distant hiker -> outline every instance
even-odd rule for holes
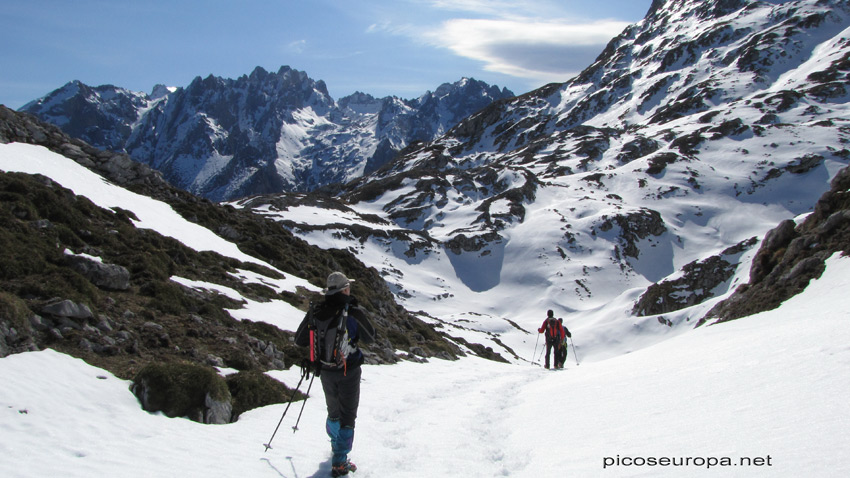
[[[556,353],[556,368],[563,368],[568,354],[567,342],[567,338],[571,337],[571,334],[567,328],[563,324],[563,319],[558,317],[558,321],[560,326],[560,331],[561,335],[559,339],[558,346]]]
[[[350,285],[353,281],[340,272],[334,272],[328,276],[323,301],[310,309],[297,330],[295,338],[297,346],[310,346],[311,361],[315,368],[315,373],[320,376],[327,406],[326,431],[331,440],[332,456],[332,476],[337,477],[356,471],[356,466],[347,458],[353,445],[355,423],[360,395],[361,366],[365,358],[358,346],[358,342],[369,343],[374,340],[375,332],[364,311],[358,305],[356,298],[350,295]]]
[[[547,316],[542,325],[538,330],[539,333],[544,333],[546,340],[545,363],[545,368],[550,369],[550,355],[553,349],[555,349],[554,357],[556,368],[558,361],[558,353],[557,348],[563,334],[562,332],[563,328],[562,327],[554,316],[554,312],[551,310],[547,310]]]

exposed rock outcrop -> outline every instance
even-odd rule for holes
[[[825,268],[824,261],[835,253],[850,254],[850,168],[845,168],[838,173],[832,182],[832,188],[821,197],[812,213],[798,226],[792,221],[785,221],[767,234],[752,264],[749,283],[738,287],[733,295],[713,308],[701,319],[700,324],[710,321],[722,322],[773,309],[789,298],[801,292],[811,280],[820,276]]]

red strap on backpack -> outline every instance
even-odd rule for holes
[[[310,360],[311,363],[315,363],[316,359],[315,350],[315,330],[311,329],[310,331],[309,329],[310,345],[310,350],[309,354]]]

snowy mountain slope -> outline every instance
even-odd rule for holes
[[[793,476],[844,477],[850,470],[843,453],[850,444],[845,423],[850,410],[843,396],[850,363],[848,327],[850,259],[830,258],[824,275],[778,309],[741,320],[703,328],[629,355],[576,367],[571,357],[564,372],[549,372],[532,366],[499,364],[475,358],[382,366],[366,366],[352,460],[358,464],[357,477],[471,477],[642,476],[665,477],[698,476]],[[295,405],[286,415],[269,451],[264,449],[284,411],[283,403],[250,411],[234,424],[210,426],[141,411],[124,380],[82,362],[49,350],[15,355],[0,360],[0,376],[6,386],[0,388],[0,474],[10,478],[57,475],[69,477],[177,475],[191,477],[222,477],[248,474],[257,477],[328,477],[330,454],[324,428],[325,410],[320,391],[307,400],[297,433],[289,432],[296,420]],[[299,380],[295,369],[272,374],[293,387]],[[811,310],[825,311],[813,321]]]
[[[166,203],[112,185],[100,176],[62,156],[48,151],[44,148],[20,143],[2,144],[2,170],[20,172],[31,174],[50,174],[64,187],[79,191],[95,204],[106,209],[119,208],[134,212],[136,228],[155,230],[166,236],[178,239],[189,247],[198,251],[215,251],[243,262],[251,262],[273,269],[271,265],[242,252],[232,243],[217,235],[212,231],[186,220],[178,214]],[[302,280],[295,283],[305,287],[314,288]]]
[[[168,90],[158,87],[151,96],[109,86],[92,88],[75,81],[43,98],[29,103],[21,109],[62,127],[65,131],[98,147],[127,152],[132,157],[159,170],[174,185],[214,200],[236,198],[254,194],[300,190],[313,190],[332,183],[349,181],[379,168],[411,142],[433,140],[470,114],[497,100],[513,96],[510,91],[466,78],[452,84],[445,84],[412,100],[390,97],[379,99],[360,92],[335,102],[329,95],[324,82],[311,79],[303,72],[285,66],[275,73],[259,68],[235,80],[216,77],[197,78],[187,87]]]
[[[367,349],[370,363],[394,362],[411,355],[453,357],[460,350],[398,306],[379,276],[344,251],[326,252],[302,242],[275,224],[202,200],[168,185],[150,169],[115,153],[99,151],[27,116],[0,107],[0,215],[3,219],[0,289],[0,356],[51,346],[98,363],[125,378],[132,378],[139,368],[151,362],[222,363],[240,370],[282,368],[300,360],[300,351],[289,339],[313,296],[317,296],[328,274],[339,268],[358,278],[357,291],[364,307],[375,315],[375,325],[383,337]],[[79,311],[52,308],[58,302]]]
[[[657,1],[644,19],[613,40],[593,65],[572,80],[494,104],[468,118],[433,143],[410,146],[400,158],[370,176],[347,185],[342,197],[346,204],[328,215],[317,214],[313,198],[250,198],[236,204],[274,217],[315,245],[349,249],[379,269],[406,306],[457,334],[484,333],[490,346],[512,360],[525,359],[516,350],[527,350],[548,308],[585,336],[588,355],[629,352],[636,342],[622,337],[638,336],[644,345],[690,328],[722,297],[748,280],[747,273],[758,240],[781,221],[809,213],[838,171],[848,165],[848,34],[850,8],[842,1],[753,2],[749,1]],[[684,268],[696,264],[721,264],[699,279],[691,275],[678,294],[700,298],[682,303],[693,307],[640,317],[633,315],[643,292],[653,283],[685,276]]]

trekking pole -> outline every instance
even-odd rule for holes
[[[574,357],[576,361],[577,366],[580,365],[577,355],[577,351],[573,341],[572,340],[570,336],[569,340],[573,347],[574,351]]]
[[[539,343],[540,334],[538,334],[537,339],[535,346],[534,352],[533,352],[531,364],[533,365],[538,364],[534,361],[536,354],[536,350]]]
[[[309,370],[305,367],[302,371],[301,377],[298,383],[292,393],[285,409],[268,443],[264,444],[266,453],[271,447],[271,443],[277,432],[286,414],[289,409],[292,402],[305,377],[309,374]]]
[[[298,430],[298,426],[306,404],[307,399],[309,398],[309,394],[312,386],[313,381],[315,378],[315,373],[311,379],[309,383],[305,398],[302,404],[302,406],[295,424],[292,428],[294,434]]]

